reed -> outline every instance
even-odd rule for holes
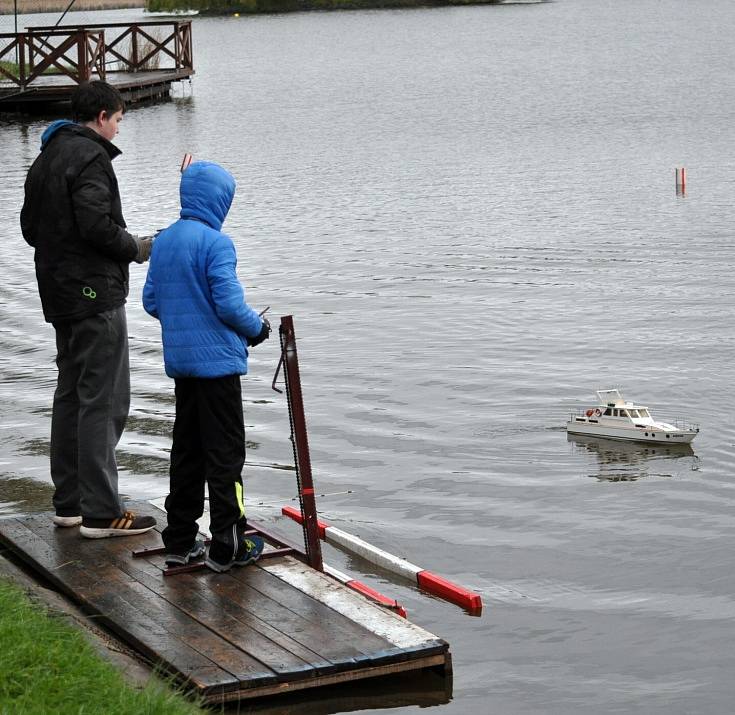
[[[75,0],[74,11],[85,10],[94,10],[145,7],[145,0]],[[23,0],[17,4],[19,8],[24,14],[64,11],[69,4],[68,0]],[[14,11],[14,5],[13,0],[0,0],[0,15],[12,15]],[[12,28],[5,28],[3,32],[12,31]],[[0,21],[0,26],[6,25],[6,21]]]
[[[146,57],[155,47],[154,43],[138,33],[137,38],[138,58]],[[115,48],[117,52],[128,60],[131,64],[133,60],[132,42],[129,36]],[[145,70],[155,70],[160,68],[161,60],[161,53],[159,52],[149,57],[146,61],[139,65],[138,69]],[[128,63],[121,61],[116,61],[112,67],[108,68],[114,71],[127,71],[129,67]],[[161,39],[161,33],[151,28],[146,28],[146,33],[150,35],[159,43]]]
[[[139,57],[144,57],[156,47],[153,42],[144,37],[139,36],[138,43],[138,51]],[[161,57],[161,53],[157,52],[141,65],[141,69],[146,70],[154,70],[160,68]],[[155,38],[157,42],[161,41],[160,33],[156,31],[150,31],[150,27],[149,30],[151,36]]]
[[[389,8],[486,4],[498,4],[503,0],[148,0],[147,7],[149,11],[159,11],[172,12],[190,10],[195,10],[204,15],[226,15],[235,13],[250,14],[274,13],[315,10],[341,10]]]

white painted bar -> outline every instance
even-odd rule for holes
[[[409,578],[415,583],[417,579],[417,574],[425,570],[402,558],[395,556],[376,547],[355,536],[334,527],[329,526],[325,530],[326,542],[335,544],[357,554],[368,561],[387,570]]]

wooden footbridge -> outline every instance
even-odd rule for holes
[[[166,21],[70,26],[47,26],[27,27],[24,32],[0,34],[0,111],[24,111],[59,102],[68,102],[75,87],[87,80],[102,79],[117,87],[129,103],[168,96],[173,82],[189,79],[194,74],[191,20]]]

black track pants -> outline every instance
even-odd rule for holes
[[[245,459],[245,437],[240,378],[238,374],[214,379],[180,378],[175,380],[176,408],[170,470],[170,492],[165,504],[169,522],[162,536],[168,552],[184,552],[192,546],[198,531],[196,521],[204,512],[205,481],[209,490],[210,528],[213,539],[234,552],[239,536],[246,527],[242,493],[242,471]]]

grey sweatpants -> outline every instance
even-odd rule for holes
[[[55,488],[53,503],[59,516],[81,516],[94,519],[118,518],[125,510],[118,494],[118,477],[115,449],[123,431],[130,406],[130,385],[127,330],[125,306],[78,321],[54,324],[56,332],[58,377],[53,406],[50,459],[51,475]]]

